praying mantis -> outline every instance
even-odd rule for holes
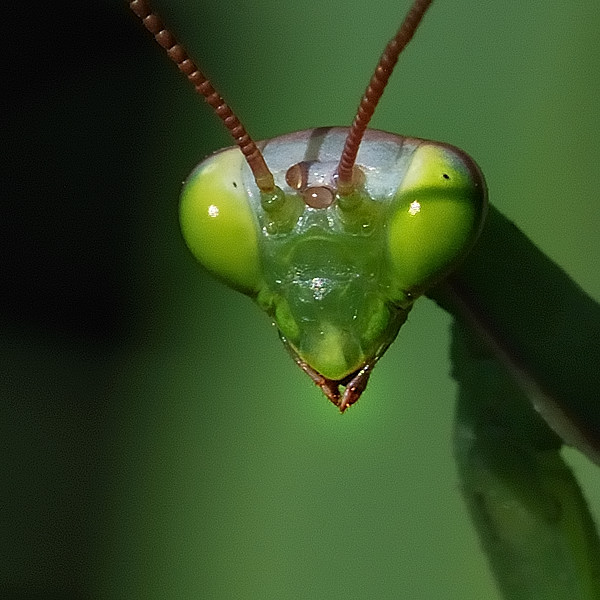
[[[496,210],[492,209],[488,226],[484,231],[480,244],[455,275],[447,283],[439,285],[430,292],[431,297],[457,317],[460,323],[466,322],[488,342],[483,346],[475,346],[470,333],[464,333],[464,326],[458,325],[455,352],[461,355],[459,365],[467,366],[480,360],[488,364],[487,352],[495,353],[507,367],[515,373],[521,385],[526,388],[537,401],[545,402],[540,408],[560,435],[589,455],[593,460],[597,460],[599,422],[597,408],[592,402],[591,395],[585,396],[580,405],[574,405],[575,413],[574,417],[561,410],[576,400],[548,400],[545,386],[524,367],[535,361],[536,349],[529,356],[526,343],[524,348],[508,348],[502,337],[493,335],[495,328],[489,327],[484,318],[488,313],[501,317],[507,303],[496,304],[497,291],[493,289],[487,290],[485,285],[477,287],[473,293],[472,282],[487,282],[485,274],[480,271],[490,269],[490,259],[482,263],[477,261],[477,256],[494,257],[497,273],[504,260],[512,264],[525,253],[530,254],[535,250]],[[560,273],[554,272],[551,264],[543,263],[541,255],[535,264],[543,264],[551,282],[557,282],[558,289],[568,289],[568,301],[563,308],[582,316],[581,327],[573,336],[574,340],[588,339],[587,345],[580,348],[575,347],[569,354],[578,357],[584,355],[593,357],[597,355],[597,338],[593,335],[586,336],[582,333],[598,330],[598,309],[583,297],[578,297],[575,289],[568,288],[568,282],[562,280]],[[460,421],[457,430],[457,455],[466,454],[464,480],[469,482],[469,453],[464,451],[465,440],[472,442],[479,436],[490,438],[489,424],[479,414],[477,419]],[[597,571],[589,559],[598,548],[587,526],[578,547],[587,558],[578,564],[575,570],[579,575],[586,564],[590,569],[580,577],[588,586],[581,597],[597,597]],[[552,434],[539,424],[536,417],[526,414],[524,422],[531,418],[531,424],[523,428],[526,432],[539,427],[539,439],[543,441],[543,452],[554,450],[560,445]],[[561,373],[559,378],[572,393],[577,382],[583,384],[586,390],[591,378],[591,368],[581,373],[574,372],[572,364],[566,369],[569,373]],[[490,518],[490,507],[485,507],[485,498],[481,490],[475,486],[470,497],[473,511],[483,521]],[[510,583],[505,583],[510,576],[502,577],[502,565],[496,570],[507,598],[511,597]],[[517,312],[513,323],[521,324],[526,317],[535,327],[536,317],[534,312],[524,317]],[[551,340],[555,336],[551,330],[549,337],[542,341],[531,338],[538,345],[542,344],[552,349]],[[541,366],[541,371],[554,374],[558,368],[548,363]],[[542,325],[549,310],[540,305],[539,318]],[[468,396],[474,382],[464,383],[469,375],[463,375],[463,380]],[[479,303],[472,301],[475,294],[476,300],[483,301],[484,314],[478,309]],[[498,423],[495,416],[491,431],[497,433]],[[499,436],[500,447],[506,447],[506,438]],[[467,408],[462,411],[463,416],[477,411]],[[518,332],[512,330],[510,334],[511,340],[516,339]],[[531,276],[520,274],[516,268],[518,278],[522,280]],[[526,301],[521,303],[525,309],[531,308],[531,304]],[[550,303],[553,308],[563,310],[555,301]],[[547,281],[543,279],[541,285],[544,290],[548,289]],[[574,398],[582,399],[582,393],[575,392]],[[572,370],[574,377],[573,381],[566,377]],[[483,374],[479,385],[486,386]],[[526,448],[528,456],[532,455],[532,448]],[[465,484],[466,494],[470,494],[468,484]],[[516,497],[528,498],[524,492]],[[459,381],[461,368],[456,368]],[[510,250],[514,250],[515,256],[510,255]],[[476,374],[480,367],[473,367]],[[540,510],[546,510],[548,506],[542,506]],[[527,476],[522,474],[521,483]],[[582,364],[578,359],[574,365]],[[478,430],[479,425],[483,427],[483,431]],[[509,307],[514,309],[514,301]],[[461,446],[461,434],[464,438]]]

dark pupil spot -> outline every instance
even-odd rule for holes
[[[450,178],[451,177],[447,174],[445,172],[442,176],[444,177],[442,178],[449,180]]]
[[[237,184],[234,180],[233,185],[234,186],[232,187],[237,188]]]

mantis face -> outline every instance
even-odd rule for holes
[[[482,174],[472,159],[457,148],[441,143],[367,130],[368,123],[400,53],[412,37],[431,0],[416,0],[399,30],[384,51],[351,128],[319,128],[282,136],[255,145],[237,118],[144,0],[135,0],[129,4],[170,56],[222,119],[239,146],[219,152],[200,163],[187,180],[182,193],[180,219],[185,240],[197,260],[228,285],[250,296],[270,315],[292,357],[342,412],[360,397],[375,364],[395,338],[415,299],[450,272],[472,247],[482,227],[486,205],[486,189]]]
[[[183,233],[190,250],[205,267],[230,286],[254,298],[276,323],[281,337],[299,365],[314,378],[342,411],[359,395],[339,396],[337,385],[362,386],[372,368],[396,336],[416,298],[447,274],[471,247],[481,227],[485,208],[485,185],[479,169],[465,153],[448,145],[367,130],[357,157],[362,181],[351,197],[340,196],[336,191],[336,168],[348,130],[344,128],[313,129],[281,137],[259,144],[280,192],[273,195],[261,193],[241,152],[236,148],[226,149],[201,162],[183,186],[180,215]]]

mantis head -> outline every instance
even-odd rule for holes
[[[383,54],[363,98],[351,128],[318,128],[282,136],[255,144],[230,109],[143,0],[133,0],[130,6],[230,129],[238,146],[217,152],[199,164],[183,186],[180,213],[181,227],[188,247],[203,266],[227,284],[253,298],[271,317],[293,358],[342,412],[361,396],[373,367],[395,338],[416,299],[447,275],[471,249],[482,227],[486,208],[486,186],[479,168],[465,152],[447,144],[368,130],[367,125],[400,53],[412,37],[430,2],[417,0]]]

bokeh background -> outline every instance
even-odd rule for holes
[[[249,300],[210,279],[188,254],[178,230],[177,211],[180,183],[203,156],[230,143],[222,128],[120,1],[68,2],[48,8],[18,3],[5,18],[3,121],[2,293],[0,297],[0,425],[1,429],[0,596],[7,598],[143,599],[190,598],[342,598],[495,599],[499,597],[461,500],[450,444],[455,386],[449,375],[449,317],[427,300],[421,301],[373,376],[366,395],[342,417],[289,359],[267,319]],[[401,61],[372,124],[379,129],[451,142],[475,156],[487,177],[491,200],[596,299],[600,299],[598,189],[600,9],[596,0],[539,3],[439,0]],[[341,0],[317,3],[311,0],[242,2],[174,0],[155,3],[258,140],[313,126],[349,124],[376,59],[406,11],[409,2]],[[574,452],[567,454],[600,521],[600,471]]]

